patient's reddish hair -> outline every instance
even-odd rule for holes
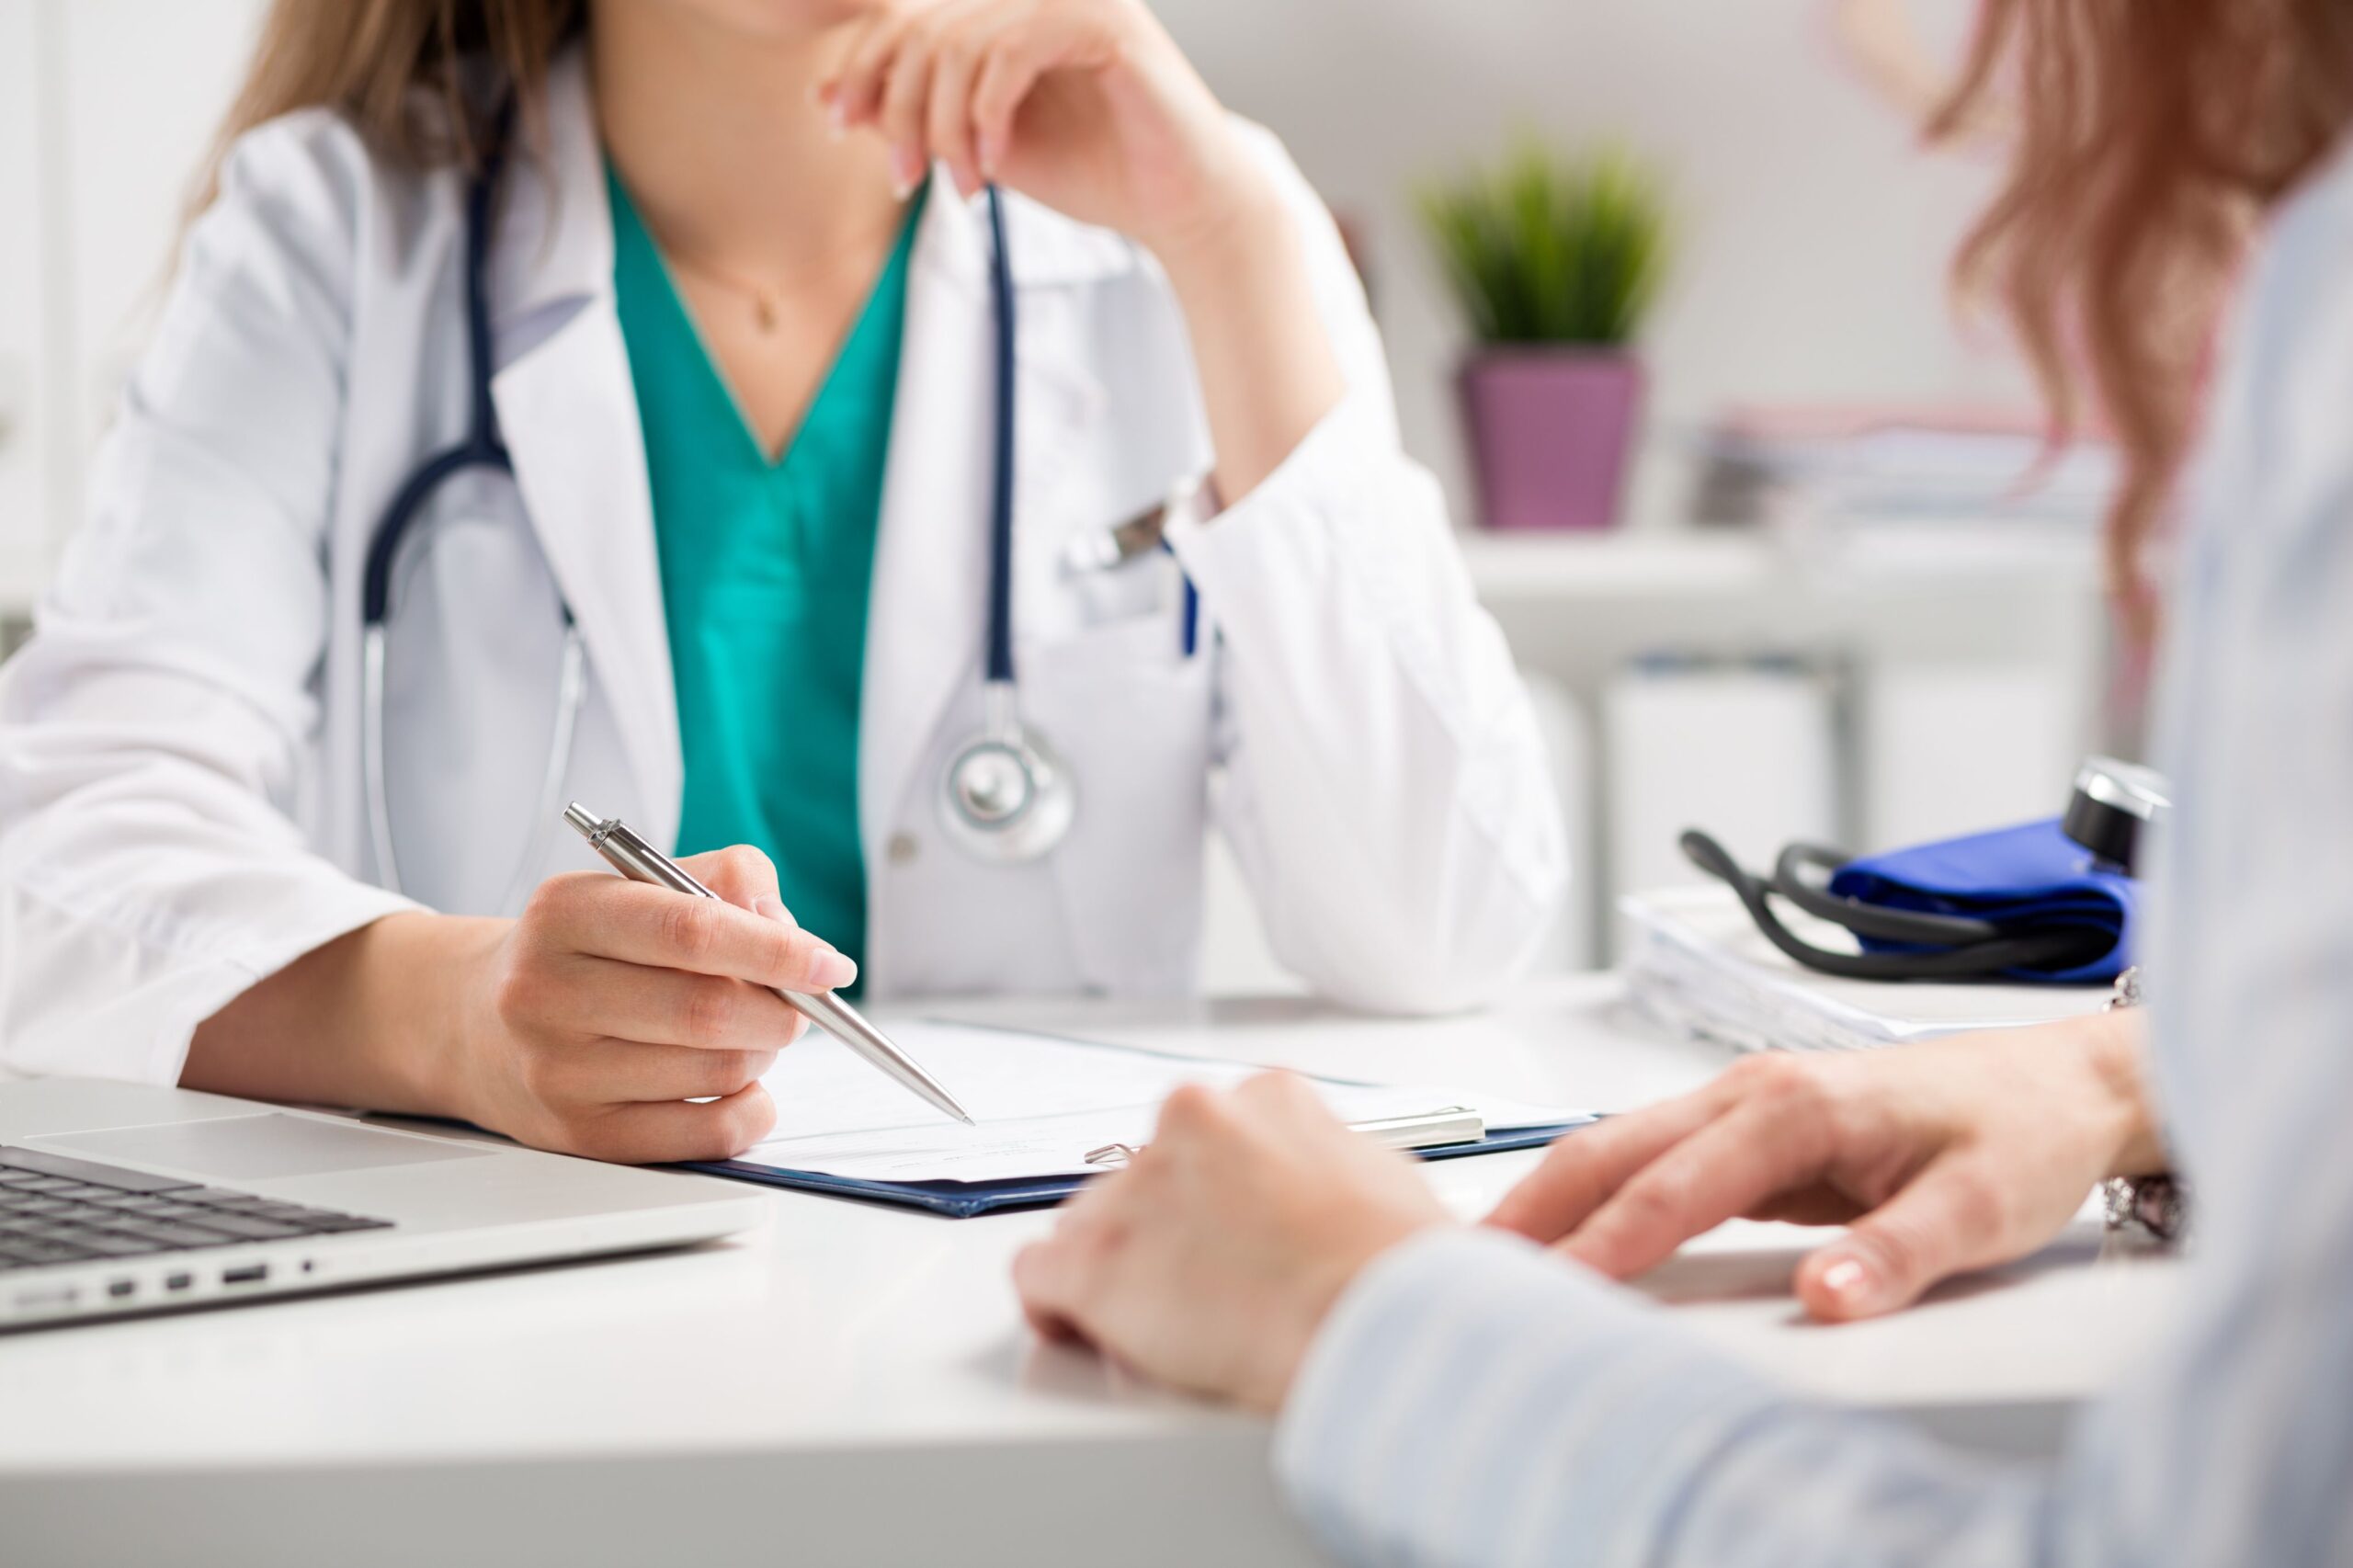
[[[2107,569],[2129,633],[2144,641],[2154,612],[2139,565],[2143,544],[2164,507],[2194,429],[2203,364],[2219,307],[2254,221],[2328,153],[2353,115],[2353,0],[1984,0],[1964,78],[1930,129],[1940,136],[1983,121],[1991,110],[2013,124],[2016,144],[2007,180],[1964,244],[1958,266],[1964,285],[1989,291],[2009,314],[2049,397],[2055,434],[2063,438],[2078,426],[2085,391],[2120,444],[2128,472],[2109,520]]]

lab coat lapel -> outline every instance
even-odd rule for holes
[[[494,312],[503,364],[493,383],[499,420],[532,526],[582,636],[594,682],[610,705],[640,790],[640,829],[659,845],[674,841],[682,802],[683,764],[649,483],[633,383],[612,293],[610,213],[582,57],[574,50],[551,71],[543,178],[518,156],[500,226]]]
[[[642,791],[642,830],[658,845],[675,840],[682,797],[683,764],[651,502],[636,404],[619,325],[608,300],[588,306],[563,330],[498,376],[494,385],[498,411],[520,489],[550,567],[581,632],[594,680],[608,700]]]
[[[859,812],[867,864],[877,866],[940,714],[956,687],[979,665],[984,633],[992,425],[993,386],[994,323],[985,290],[987,257],[970,216],[944,181],[936,183],[921,221],[907,275],[904,325],[876,546],[861,705]]]

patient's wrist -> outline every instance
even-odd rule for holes
[[[2089,1044],[2093,1069],[2115,1104],[2118,1121],[2116,1147],[2105,1175],[2109,1177],[2147,1176],[2165,1171],[2170,1166],[2149,1073],[2146,1013],[2137,1007],[2102,1012],[2081,1020]]]

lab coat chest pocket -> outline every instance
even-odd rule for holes
[[[1082,971],[1091,983],[1124,994],[1178,994],[1191,989],[1200,914],[1200,885],[1211,722],[1212,686],[1208,651],[1188,657],[1182,647],[1183,583],[1172,559],[1157,554],[1118,570],[1150,576],[1152,602],[1024,649],[1022,685],[1025,716],[1061,753],[1079,790],[1079,808],[1069,838],[1054,860]],[[1124,591],[1142,591],[1132,579]]]
[[[1174,556],[1153,548],[1109,567],[1076,565],[1073,556],[1169,493],[1177,478],[1199,464],[1203,441],[1188,412],[1163,396],[1128,395],[1124,379],[1142,374],[1150,387],[1169,385],[1170,345],[1102,328],[1131,284],[1122,281],[1109,297],[1081,290],[1025,295],[1014,589],[1016,656],[1023,718],[1063,759],[1078,793],[1071,834],[1051,860],[1083,985],[1126,994],[1179,994],[1192,988],[1199,937],[1213,686],[1209,644],[1187,652],[1188,591]]]

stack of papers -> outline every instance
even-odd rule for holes
[[[1802,967],[1780,953],[1759,933],[1730,889],[1710,884],[1629,897],[1619,905],[1630,926],[1623,967],[1629,1002],[1641,1012],[1674,1030],[1742,1049],[1855,1050],[1914,1041],[1981,1028],[2029,1025],[2098,1011],[2110,994],[2107,987],[1866,982],[1836,978]],[[1844,930],[1782,905],[1783,921],[1804,940],[1826,948],[1853,951],[1856,944]]]
[[[1230,1086],[1265,1069],[1246,1063],[1184,1057],[1014,1031],[930,1022],[892,1023],[892,1037],[956,1096],[978,1123],[970,1129],[941,1116],[834,1040],[813,1031],[784,1051],[764,1081],[778,1108],[773,1133],[735,1163],[874,1182],[992,1182],[1095,1174],[1105,1167],[1086,1163],[1086,1153],[1116,1142],[1138,1147],[1150,1140],[1163,1099],[1180,1084]],[[1349,1122],[1422,1115],[1456,1107],[1481,1114],[1490,1135],[1522,1129],[1572,1125],[1592,1119],[1584,1112],[1425,1085],[1381,1085],[1310,1078],[1337,1119]]]
[[[2086,534],[2103,517],[2120,482],[2120,460],[2113,445],[2086,440],[2050,453],[2042,429],[2033,422],[1953,410],[1800,408],[1735,413],[1709,430],[1702,438],[1704,465],[1699,512],[1710,521],[1828,523],[2009,522]]]

